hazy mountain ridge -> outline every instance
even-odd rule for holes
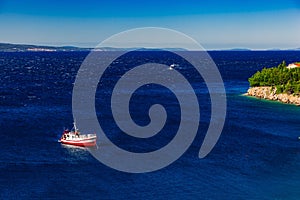
[[[67,51],[89,51],[93,50],[104,51],[133,51],[131,50],[145,51],[149,50],[154,51],[158,51],[162,49],[142,48],[120,48],[110,47],[92,48],[88,48],[72,46],[54,46],[40,45],[20,44],[4,43],[0,43],[0,52],[39,52],[46,51],[44,52]],[[223,49],[207,50],[210,51],[256,51],[248,48],[233,48],[231,49]],[[267,49],[264,51],[300,51],[300,48],[290,49],[279,49],[275,48],[273,49]],[[182,48],[165,48],[162,50],[177,51],[186,51],[186,49]]]
[[[88,51],[91,49],[87,48],[82,48],[71,46],[60,46],[62,47],[50,46],[38,45],[20,44],[2,43],[0,43],[0,51],[3,52],[16,52],[35,51],[74,51]]]
[[[4,43],[0,43],[0,52],[43,52],[41,51],[49,52],[53,52],[58,51],[56,52],[65,51],[89,51],[93,50],[98,51],[134,51],[132,50],[145,51],[149,50],[154,51],[158,51],[162,49],[142,48],[119,48],[111,47],[89,48],[70,46],[53,46],[39,45],[19,44]],[[177,51],[186,51],[186,49],[180,48],[165,48],[162,50]]]

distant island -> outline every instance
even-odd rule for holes
[[[294,104],[300,107],[300,62],[291,63],[287,66],[285,61],[284,61],[276,67],[270,68],[265,68],[257,72],[252,76],[248,80],[250,84],[250,87],[245,95],[271,100],[278,101],[285,103]]]
[[[32,45],[26,44],[16,44],[4,43],[0,43],[0,52],[38,52],[38,51],[42,52],[46,52],[63,51],[88,51],[91,49],[87,48],[82,48],[70,46],[64,46],[60,47],[52,46]]]
[[[59,52],[80,51],[93,51],[91,50],[98,51],[130,51],[134,50],[143,51],[158,51],[162,50],[171,51],[187,51],[187,49],[181,48],[165,48],[161,49],[147,48],[135,47],[129,48],[107,47],[85,48],[87,47],[66,46],[53,46],[39,45],[23,44],[1,43],[0,41],[0,52]],[[254,50],[246,48],[233,48],[231,49],[224,49],[206,50],[209,51],[300,51],[300,48],[290,49],[274,49],[258,50]]]
[[[93,51],[91,50],[98,51],[130,51],[134,50],[141,51],[157,51],[161,50],[176,51],[186,51],[186,49],[180,48],[166,48],[162,49],[142,48],[137,47],[127,48],[106,47],[87,48],[71,46],[48,46],[38,45],[20,44],[0,43],[0,52],[59,52],[80,51]]]

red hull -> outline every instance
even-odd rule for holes
[[[83,147],[92,147],[96,146],[96,142],[97,138],[96,134],[81,134],[76,127],[75,121],[74,123],[74,131],[65,130],[62,135],[60,140],[58,141],[61,142],[63,144],[76,146]]]
[[[69,141],[61,140],[61,143],[64,144],[76,146],[83,147],[92,147],[96,146],[96,141],[90,142],[77,142]]]

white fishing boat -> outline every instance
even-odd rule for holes
[[[84,134],[80,133],[76,126],[75,121],[74,123],[73,122],[74,126],[70,131],[68,129],[64,130],[64,131],[59,141],[60,142],[63,144],[71,145],[75,146],[86,147],[92,147],[96,146],[97,135],[95,134]]]

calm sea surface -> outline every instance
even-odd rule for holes
[[[72,91],[77,71],[88,53],[82,52],[0,53],[0,166],[0,199],[28,199],[37,198],[82,199],[86,198],[93,199],[300,199],[300,193],[300,121],[300,107],[273,102],[242,96],[249,87],[247,80],[252,74],[264,67],[276,66],[284,59],[287,63],[300,61],[300,51],[226,52],[217,52],[208,52],[217,65],[223,78],[227,95],[227,115],[224,129],[218,143],[210,154],[204,159],[198,159],[198,153],[210,119],[210,100],[206,86],[201,77],[194,76],[194,68],[179,62],[177,69],[189,80],[196,92],[200,103],[201,115],[200,127],[197,136],[188,151],[179,159],[167,167],[155,172],[140,174],[123,173],[110,168],[97,161],[86,149],[66,147],[57,142],[64,127],[72,127]],[[110,107],[106,106],[109,101],[112,87],[119,78],[129,69],[144,62],[158,62],[169,65],[176,60],[160,52],[136,52],[128,55],[126,59],[113,63],[101,81],[96,96],[96,108],[99,121],[104,121],[103,128],[114,143],[122,148],[139,152],[156,150],[167,144],[175,136],[180,116],[178,102],[172,93],[165,88],[152,84],[140,88],[133,96],[131,104],[131,114],[137,124],[144,125],[150,122],[147,115],[149,106],[158,103],[164,105],[168,114],[167,128],[153,139],[139,140],[123,134],[114,122],[111,113]]]

